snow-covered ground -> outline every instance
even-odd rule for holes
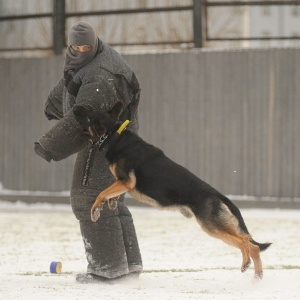
[[[253,280],[253,266],[244,274],[240,272],[241,254],[238,250],[208,236],[203,232],[194,220],[183,218],[179,212],[160,211],[150,208],[131,208],[135,223],[144,263],[144,272],[138,280],[129,279],[113,284],[100,283],[86,285],[75,282],[75,274],[86,270],[86,261],[78,224],[69,206],[63,205],[11,203],[0,201],[0,299],[29,299],[33,300],[54,299],[131,299],[161,299],[181,299],[299,299],[300,291],[300,210],[242,210],[245,221],[255,240],[262,242],[273,242],[272,246],[262,254],[264,269],[264,279],[258,283]],[[51,261],[62,261],[62,273],[58,275],[50,274],[49,269]]]

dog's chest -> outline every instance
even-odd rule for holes
[[[139,201],[147,204],[154,207],[161,207],[158,202],[154,199],[142,193],[135,188],[136,182],[135,174],[132,170],[129,175],[128,173],[129,180],[128,181],[130,188],[128,192],[132,197]],[[118,174],[119,174],[122,168],[116,163],[109,165],[109,167],[111,172],[117,181],[119,178]]]
[[[111,172],[115,178],[116,179],[118,179],[117,174],[117,164],[113,163],[115,164],[111,164],[110,163],[109,168]]]

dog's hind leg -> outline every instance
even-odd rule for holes
[[[230,231],[218,230],[210,231],[212,230],[207,230],[201,225],[202,229],[211,236],[215,238],[219,239],[228,244],[236,248],[240,249],[240,250],[242,254],[242,262],[241,271],[244,272],[247,270],[251,263],[249,245],[249,239],[247,236],[243,236],[236,233],[231,233]]]
[[[242,253],[243,259],[241,270],[243,272],[245,272],[249,267],[251,263],[250,255],[249,242],[249,238],[247,234],[246,236],[240,235],[238,238],[240,242],[239,247]]]
[[[224,242],[241,250],[243,258],[241,271],[245,272],[249,266],[252,258],[254,265],[256,279],[261,279],[263,275],[262,264],[260,256],[260,252],[268,248],[272,244],[268,243],[258,243],[254,241],[249,233],[244,221],[238,208],[231,203],[227,198],[223,198],[221,202],[218,197],[208,198],[200,204],[195,202],[192,210],[198,222],[204,231],[213,237],[223,240]]]
[[[221,218],[217,217],[216,218],[203,221],[197,218],[198,222],[204,231],[213,237],[221,240],[224,242],[241,250],[242,256],[243,257],[241,271],[244,272],[248,269],[252,259],[254,264],[255,274],[255,279],[261,279],[263,275],[262,264],[260,256],[260,250],[259,246],[251,242],[252,240],[250,235],[241,231],[238,225],[230,216],[226,219],[223,214]]]
[[[243,261],[241,269],[242,272],[245,272],[247,270],[251,263],[251,258],[253,261],[254,265],[255,273],[254,277],[257,279],[262,279],[263,275],[262,262],[260,256],[260,251],[259,246],[252,244],[249,235],[235,235],[229,234],[228,238],[225,236],[227,235],[223,233],[223,235],[222,239],[224,242],[229,244],[240,249],[242,253],[243,257]]]
[[[251,263],[249,247],[248,245],[249,243],[249,238],[248,236],[238,235],[232,235],[231,238],[235,240],[235,243],[231,244],[233,246],[240,249],[240,252],[241,250],[243,260],[242,261],[241,272],[245,272],[249,267]]]
[[[206,206],[198,214],[194,209],[194,213],[198,222],[204,231],[209,235],[215,238],[219,239],[228,244],[239,249],[242,254],[242,262],[241,271],[244,272],[246,271],[251,263],[250,254],[250,235],[244,232],[240,227],[239,221],[231,212],[226,205],[222,204],[217,200],[213,201],[207,202]]]
[[[249,240],[250,255],[254,263],[255,273],[255,278],[258,279],[262,279],[263,275],[262,262],[260,256],[260,249],[258,245],[256,245],[252,244]]]

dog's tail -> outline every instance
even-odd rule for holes
[[[251,238],[250,237],[250,242],[253,244],[258,246],[260,250],[260,252],[264,251],[265,250],[271,245],[273,244],[271,243],[259,243],[255,241]]]

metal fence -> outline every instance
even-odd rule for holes
[[[209,30],[213,23],[209,18],[209,9],[229,7],[280,6],[300,6],[300,1],[247,1],[183,0],[164,0],[154,4],[149,1],[131,1],[125,5],[120,2],[103,2],[91,0],[86,2],[82,2],[67,0],[46,0],[36,3],[40,5],[40,13],[33,12],[36,6],[33,0],[22,0],[27,2],[27,9],[31,5],[33,9],[26,13],[12,14],[2,13],[0,5],[0,33],[4,37],[0,43],[0,51],[10,52],[23,51],[45,51],[50,54],[61,54],[66,45],[66,36],[70,23],[82,18],[89,19],[98,31],[104,34],[106,42],[113,46],[154,46],[171,45],[200,48],[204,47],[209,42],[279,40],[300,40],[300,35],[286,36],[242,36],[236,33],[230,36],[222,35],[212,35]],[[13,42],[11,38],[6,38],[11,35],[11,24],[18,22],[19,33],[15,30],[15,36],[17,40]],[[12,8],[12,2],[3,0],[2,5],[7,2]],[[170,18],[170,23],[166,24],[163,20]],[[35,28],[35,35],[32,35],[32,28]],[[124,38],[124,29],[128,28]],[[222,13],[220,13],[218,19],[222,18]],[[29,22],[29,26],[25,26],[25,22]],[[42,7],[41,3],[48,3]],[[107,18],[116,18],[109,21]],[[151,31],[156,32],[151,36]],[[237,18],[236,15],[229,18]],[[33,43],[34,36],[37,36]],[[77,5],[82,9],[77,9]]]
[[[97,24],[100,18],[125,16],[129,16],[131,20],[140,16],[159,14],[163,13],[167,15],[178,12],[190,12],[193,19],[196,41],[202,42],[198,37],[201,31],[201,15],[197,12],[201,7],[199,0],[170,1],[164,0],[161,5],[151,6],[151,3],[142,4],[137,1],[132,1],[132,5],[128,4],[124,8],[120,2],[119,7],[115,8],[103,9],[106,6],[105,3],[91,1],[92,9],[88,10],[83,9],[84,6],[81,2],[81,10],[72,10],[72,2],[65,0],[52,0],[52,8],[49,7],[49,4],[43,9],[47,12],[39,13],[33,13],[5,15],[0,16],[0,22],[28,21],[37,20],[45,20],[43,25],[49,32],[49,20],[52,24],[52,32],[53,42],[45,46],[40,46],[4,47],[0,47],[0,51],[23,51],[46,50],[51,50],[57,55],[62,53],[66,43],[66,29],[68,29],[68,21],[80,18],[88,19],[92,17],[97,17]],[[194,39],[190,37],[185,38],[179,37],[175,38],[170,35],[168,37],[150,41],[142,40],[125,41],[121,38],[117,41],[106,41],[112,46],[131,46],[162,45],[166,44],[168,45],[186,43],[194,43]],[[139,27],[133,21],[132,26],[134,29],[131,36],[138,35]],[[149,26],[145,21],[142,28]],[[112,2],[109,7],[114,7]],[[175,30],[171,28],[170,32]],[[102,10],[97,8],[102,7]]]
[[[300,49],[269,49],[220,51],[196,50],[176,53],[125,55],[126,59],[135,71],[142,87],[140,111],[141,136],[149,142],[161,147],[171,158],[183,165],[225,194],[282,198],[300,198],[300,117],[300,84]],[[0,180],[5,188],[14,190],[53,191],[68,190],[70,186],[74,157],[61,162],[49,164],[34,154],[33,143],[53,125],[43,116],[43,105],[49,91],[61,75],[63,59],[62,55],[45,58],[15,59],[0,59],[0,68],[1,105],[0,114],[1,125],[0,130]]]

